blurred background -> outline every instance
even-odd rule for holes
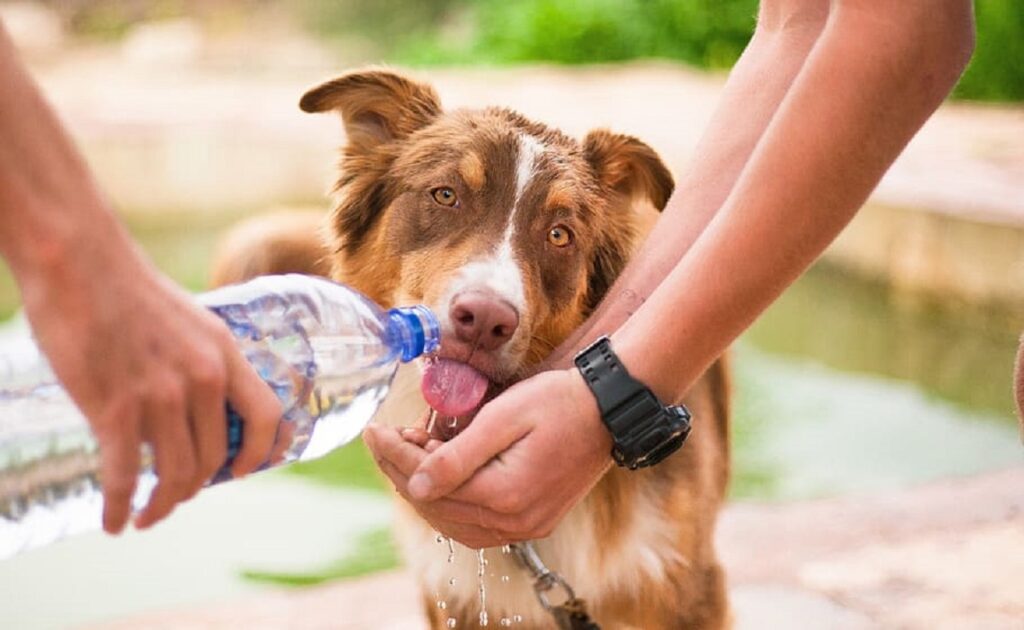
[[[1024,325],[1024,22],[1024,4],[1016,0],[977,0],[977,52],[952,97],[913,142],[838,242],[737,342],[732,500],[719,533],[743,627],[764,627],[765,618],[816,620],[808,627],[1009,627],[1023,618],[1024,458],[1014,413],[1011,377],[1017,338]],[[296,103],[305,89],[348,68],[376,62],[405,67],[437,87],[446,107],[506,105],[579,136],[597,125],[635,134],[656,148],[677,175],[685,171],[727,72],[744,48],[754,26],[756,0],[340,0],[121,0],[57,0],[0,4],[0,15],[38,81],[76,138],[120,214],[159,267],[191,290],[202,291],[216,241],[235,220],[270,210],[324,208],[342,129],[337,119],[301,114]],[[416,601],[403,579],[389,533],[391,498],[360,443],[325,458],[205,494],[153,532],[114,541],[92,534],[0,564],[0,626],[15,628],[127,627],[237,627],[240,612],[229,602],[255,596],[276,606],[251,604],[264,622],[288,610],[288,627],[314,627],[318,609],[348,620],[370,613],[362,627],[415,627]],[[20,334],[17,290],[0,266],[0,314],[6,334]],[[798,557],[780,569],[773,552]]]

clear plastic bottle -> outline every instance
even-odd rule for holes
[[[281,400],[284,410],[279,436],[285,435],[290,444],[273,465],[317,458],[343,445],[361,433],[387,393],[399,363],[436,350],[440,341],[437,318],[425,307],[396,308],[385,312],[360,293],[342,285],[309,276],[264,276],[239,285],[221,288],[199,296],[199,301],[225,320],[244,354]],[[29,338],[0,347],[0,560],[78,532],[99,529],[102,511],[97,445],[85,420],[55,378],[46,361]],[[228,407],[229,459],[210,484],[230,479],[226,468],[242,443],[241,419]],[[145,504],[156,482],[150,455],[145,452],[133,504],[137,510]]]

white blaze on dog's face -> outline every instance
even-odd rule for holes
[[[346,75],[306,93],[301,104],[306,111],[338,110],[342,115],[347,135],[336,192],[338,197],[333,223],[336,239],[335,275],[385,305],[421,303],[430,306],[442,321],[441,359],[426,366],[422,388],[427,402],[444,415],[458,416],[475,411],[492,385],[506,384],[544,357],[579,325],[605,293],[631,251],[634,238],[632,200],[643,196],[661,210],[672,190],[672,177],[653,151],[637,139],[604,131],[591,132],[582,143],[506,109],[462,110],[444,114],[433,89],[386,71],[364,71]]]

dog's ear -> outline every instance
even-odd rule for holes
[[[635,137],[614,133],[603,129],[590,132],[583,141],[584,156],[596,172],[599,180],[606,188],[632,198],[647,198],[660,212],[664,208],[674,188],[674,181],[668,169],[654,150],[649,146]]]
[[[411,80],[388,70],[372,69],[350,72],[312,89],[304,94],[299,103],[302,110],[308,112],[338,111],[342,117],[350,148],[367,149],[385,142],[403,138],[432,122],[442,112],[439,98],[431,86]]]
[[[335,188],[338,198],[333,220],[337,251],[353,254],[363,245],[365,238],[390,202],[387,177],[394,155],[386,146],[404,138],[434,121],[441,114],[441,106],[436,93],[431,86],[413,81],[388,70],[370,69],[350,72],[310,90],[300,99],[300,108],[307,112],[336,111],[342,116],[347,138],[341,164],[341,174]]]
[[[603,130],[596,130],[589,133],[583,141],[584,156],[594,170],[602,188],[626,198],[611,201],[612,212],[605,218],[588,278],[587,309],[591,312],[603,298],[626,264],[635,244],[636,225],[630,202],[637,199],[646,199],[659,211],[663,210],[674,188],[672,175],[653,149],[636,138]]]

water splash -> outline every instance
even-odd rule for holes
[[[488,562],[485,556],[485,550],[481,548],[477,551],[478,559],[478,583],[480,615],[479,618],[479,626],[488,626],[488,616],[486,608],[486,588],[485,584],[486,576],[486,569]]]

